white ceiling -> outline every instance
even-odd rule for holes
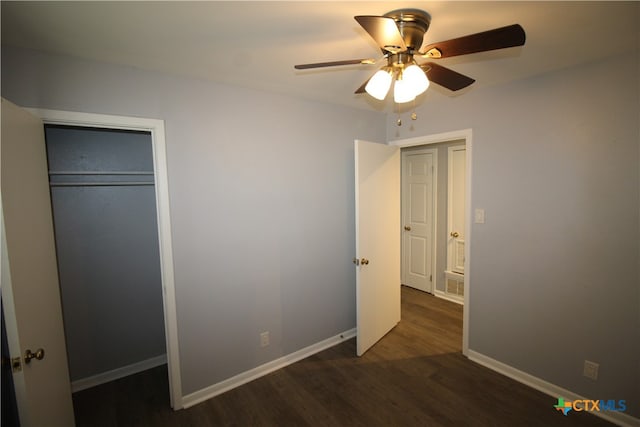
[[[482,87],[594,61],[637,49],[640,43],[640,2],[523,2],[447,1],[425,2],[326,1],[318,2],[299,1],[285,2],[260,1],[210,2],[2,2],[2,44],[53,52],[241,86],[289,94],[319,101],[372,109],[391,109],[389,102],[383,104],[364,94],[354,96],[353,91],[375,72],[378,66],[349,66],[301,71],[294,70],[293,64],[380,56],[375,43],[353,18],[357,15],[381,15],[391,10],[407,7],[426,10],[432,17],[431,26],[425,37],[426,44],[516,23],[521,24],[527,33],[526,46],[445,59],[439,63],[476,79],[476,83],[462,93]],[[461,95],[433,85],[429,97],[448,97]]]

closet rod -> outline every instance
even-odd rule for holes
[[[101,182],[95,181],[97,182],[50,182],[50,187],[82,187],[89,186],[87,187],[98,186],[152,186],[156,184],[152,181],[128,182],[124,181],[118,182]]]
[[[152,175],[155,173],[152,171],[49,171],[49,175]]]

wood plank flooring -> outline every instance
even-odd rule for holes
[[[462,329],[462,307],[413,289],[402,287],[402,322],[362,357],[355,357],[355,338],[186,410],[172,411],[169,407],[168,387],[166,367],[161,367],[74,394],[74,403],[77,426],[398,426],[604,426],[612,425],[588,413],[569,413],[566,417],[554,409],[555,399],[516,382],[472,362],[461,355]]]

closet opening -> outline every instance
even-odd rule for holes
[[[70,377],[73,393],[167,363],[161,264],[153,148],[151,132],[145,131],[45,124],[45,135],[59,277]]]

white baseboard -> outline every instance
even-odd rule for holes
[[[535,389],[551,396],[555,399],[561,397],[567,400],[583,400],[587,398],[541,379],[472,350],[468,350],[467,357],[471,360],[488,368]],[[595,411],[590,413],[620,426],[632,426],[636,427],[640,426],[640,419],[631,416],[622,412],[611,412]],[[552,410],[552,405],[550,402],[550,410]]]
[[[126,366],[85,378],[74,381],[71,384],[72,393],[87,389],[99,385],[125,377],[134,374],[162,365],[167,363],[167,359],[165,354]]]
[[[185,396],[184,395],[182,400],[183,408],[188,408],[218,395],[268,374],[340,343],[356,336],[356,329],[354,328],[324,340],[285,356],[239,374],[235,376]]]
[[[448,301],[456,303],[460,305],[464,305],[464,299],[455,298],[450,296],[444,292],[439,290],[434,290],[434,294],[435,296]]]

